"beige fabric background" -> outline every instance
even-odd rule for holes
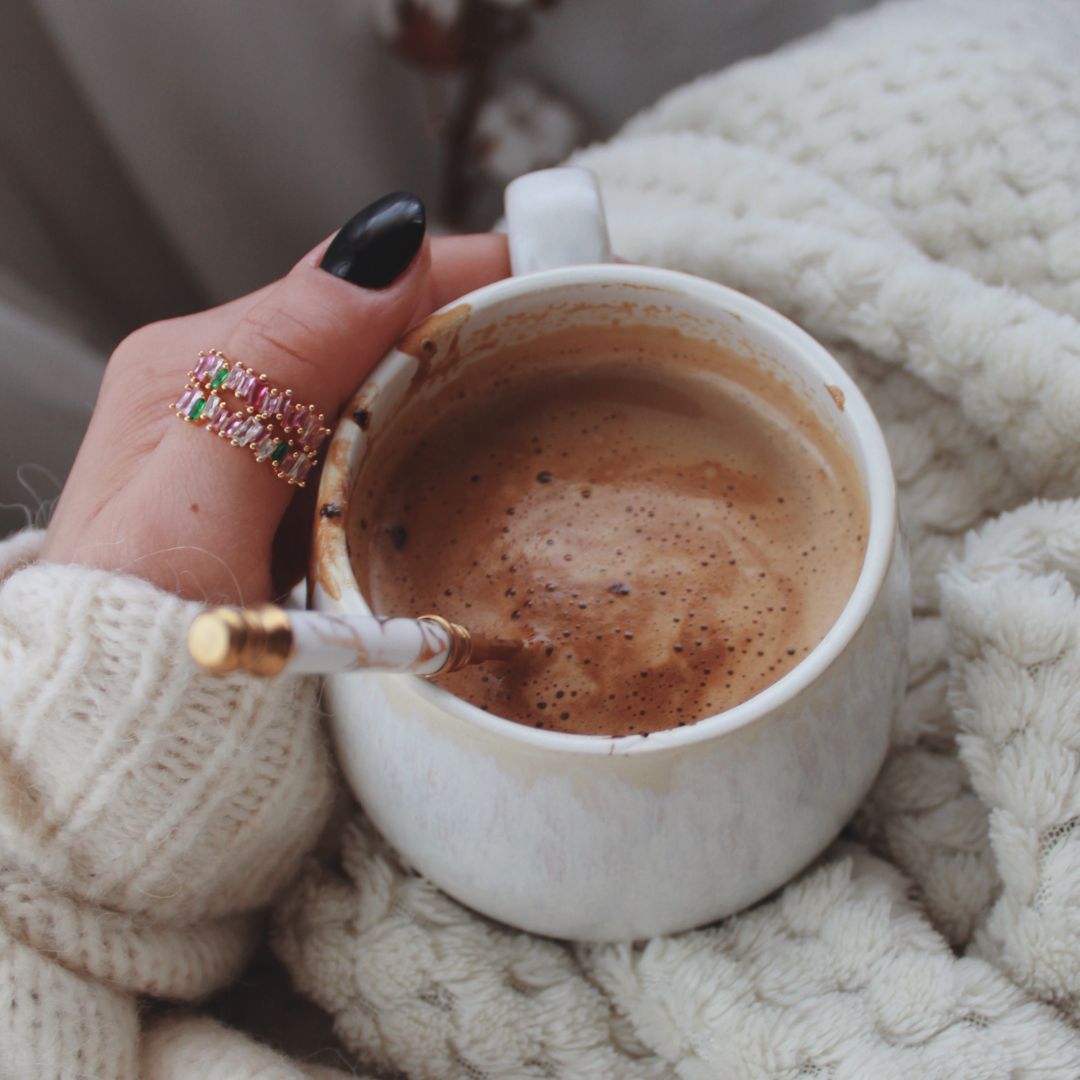
[[[407,186],[432,203],[438,189],[438,157],[432,109],[448,88],[405,66],[373,33],[371,0],[247,0],[146,3],[142,0],[5,0],[0,17],[0,265],[0,525],[0,535],[45,516],[72,459],[90,413],[104,356],[125,331],[153,319],[197,309],[251,289],[285,270],[296,257],[367,202],[388,190]],[[536,31],[506,66],[555,88],[581,111],[590,137],[602,138],[670,87],[744,56],[767,51],[842,13],[870,5],[864,0],[650,0],[565,0],[535,19]],[[478,206],[475,227],[486,227],[496,206]]]

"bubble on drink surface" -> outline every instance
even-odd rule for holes
[[[790,601],[817,580],[822,561],[812,547],[790,542],[808,528],[829,536],[828,563],[857,548],[843,537],[849,511],[842,496],[821,498],[823,485],[810,460],[788,441],[781,476],[767,415],[764,434],[746,431],[747,398],[732,404],[722,426],[711,416],[695,421],[703,394],[648,375],[637,384],[549,380],[477,417],[433,432],[413,467],[386,481],[386,493],[410,491],[407,545],[383,544],[381,559],[392,555],[395,584],[384,591],[379,610],[401,609],[394,593],[419,613],[442,600],[438,613],[488,634],[531,639],[527,658],[457,673],[442,681],[447,688],[491,712],[553,730],[611,734],[683,726],[744,700],[791,669],[817,644],[821,622]],[[389,494],[368,535],[402,522],[401,497]],[[717,450],[711,442],[718,431],[729,441]],[[457,549],[445,524],[452,520]]]

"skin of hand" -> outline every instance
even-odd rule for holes
[[[385,288],[363,288],[328,272],[319,266],[330,239],[321,243],[279,281],[209,311],[148,325],[127,337],[110,357],[89,428],[47,531],[41,560],[82,564],[136,576],[183,597],[208,603],[251,604],[283,597],[306,572],[319,471],[313,470],[303,491],[276,477],[267,462],[257,463],[251,453],[179,419],[168,407],[179,395],[199,350],[218,348],[232,359],[268,376],[272,385],[291,388],[295,399],[325,413],[330,428],[349,397],[386,351],[414,324],[446,302],[510,273],[504,237],[487,234],[425,239],[408,267]]]

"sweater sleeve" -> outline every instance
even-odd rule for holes
[[[317,680],[211,676],[196,669],[186,650],[186,631],[199,607],[132,577],[83,567],[34,562],[44,534],[28,530],[0,543],[0,984],[14,988],[11,1008],[0,1009],[1,1068],[22,1064],[13,1075],[135,1076],[137,1055],[134,993],[180,1000],[198,999],[230,981],[244,964],[258,935],[255,914],[291,877],[325,821],[333,799],[332,772],[318,713]]]

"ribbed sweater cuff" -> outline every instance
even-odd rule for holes
[[[332,777],[317,707],[315,680],[209,676],[193,666],[186,649],[186,629],[200,608],[133,577],[72,565],[33,563],[44,534],[26,531],[0,543],[0,862],[24,876],[83,904],[164,926],[183,926],[245,912],[266,903],[291,873],[320,830],[332,800]]]

